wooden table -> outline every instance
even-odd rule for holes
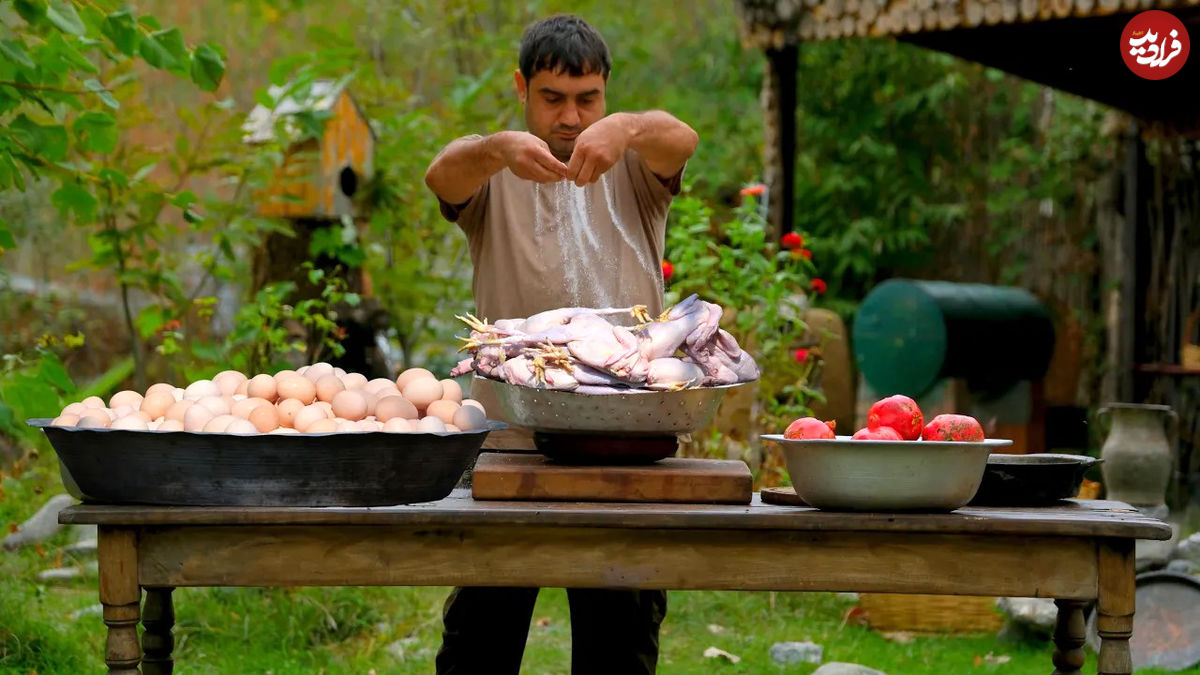
[[[1134,539],[1169,539],[1170,527],[1119,502],[1076,501],[1052,508],[967,508],[948,514],[851,514],[763,504],[757,497],[750,506],[514,502],[476,502],[463,490],[439,502],[384,508],[197,508],[84,505],[63,510],[60,522],[99,525],[99,592],[108,633],[105,659],[111,673],[172,672],[172,588],[192,586],[453,585],[803,591],[843,591],[1053,597],[1059,609],[1053,660],[1056,674],[1080,673],[1085,660],[1085,607],[1098,601],[1099,674],[1128,675],[1135,595]],[[138,641],[137,622],[145,626],[141,645]],[[147,589],[144,609],[139,607],[142,589]]]

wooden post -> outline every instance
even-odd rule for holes
[[[1054,675],[1080,675],[1085,661],[1084,645],[1086,638],[1086,626],[1084,618],[1085,601],[1071,600],[1055,600],[1058,611],[1053,637],[1056,648],[1053,657],[1055,668]]]
[[[141,656],[137,632],[140,610],[139,606],[140,592],[138,576],[136,534],[133,530],[109,527],[100,527],[98,533],[99,593],[103,609],[103,620],[108,629],[105,658],[109,675],[137,675]]]
[[[1098,670],[1098,675],[1130,675],[1133,671],[1129,642],[1132,635],[1135,606],[1135,570],[1134,539],[1107,540],[1100,544],[1098,565],[1099,581],[1099,595],[1097,609],[1097,628],[1101,642]]]
[[[142,641],[144,655],[142,671],[144,675],[171,675],[173,671],[172,651],[174,645],[172,631],[175,619],[172,600],[172,588],[147,588],[142,619],[144,630]]]
[[[787,44],[782,47],[766,49],[767,65],[764,80],[763,104],[766,121],[765,157],[766,173],[765,179],[768,189],[768,224],[774,241],[778,241],[784,233],[792,231],[794,224],[795,169],[798,44]]]

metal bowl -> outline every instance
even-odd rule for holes
[[[1012,445],[1010,440],[990,439],[980,442],[908,441],[881,441],[851,440],[849,436],[840,436],[835,439],[809,440],[786,439],[781,435],[763,435],[762,439],[779,443],[784,453],[790,477],[797,495],[810,505],[821,509],[856,511],[951,511],[968,503],[979,488],[989,455],[996,448]]]
[[[712,419],[725,393],[747,383],[670,391],[631,390],[627,393],[596,395],[524,387],[496,380],[490,380],[505,416],[512,424],[541,432],[598,435],[618,435],[626,437],[671,435],[695,432],[705,427]]]
[[[50,419],[30,419],[28,423],[43,430],[59,456],[66,490],[84,502],[189,506],[383,506],[437,500],[449,495],[464,472],[472,465],[488,433],[508,427],[504,422],[492,421],[481,431],[401,434],[380,432],[274,435],[245,435],[173,431],[139,431],[50,426]]]

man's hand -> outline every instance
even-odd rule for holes
[[[513,131],[495,135],[505,164],[519,178],[544,183],[549,183],[562,180],[569,168],[552,154],[547,143],[534,135],[526,132]]]
[[[566,172],[566,178],[581,186],[595,182],[621,158],[628,146],[630,135],[629,129],[621,122],[622,118],[617,115],[611,115],[594,123],[577,136]]]

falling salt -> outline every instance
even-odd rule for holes
[[[607,307],[615,305],[621,253],[618,249],[622,243],[633,250],[641,266],[650,279],[656,279],[660,295],[662,290],[660,269],[638,242],[640,238],[626,224],[615,207],[608,174],[604,174],[594,186],[579,187],[568,181],[561,181],[547,187],[552,207],[544,210],[541,202],[543,185],[535,185],[535,233],[541,237],[554,233],[561,254],[562,274],[571,306]],[[597,189],[603,192],[609,225],[592,213],[592,201],[587,198],[587,189]],[[611,226],[620,237],[620,242],[608,231]]]
[[[650,278],[655,279],[659,295],[663,294],[661,266],[655,263],[646,253],[644,246],[638,246],[631,231],[627,227],[614,206],[612,193],[608,188],[608,174],[602,174],[600,180],[600,186],[604,195],[609,214],[614,226],[628,246],[634,250],[641,265]]]

